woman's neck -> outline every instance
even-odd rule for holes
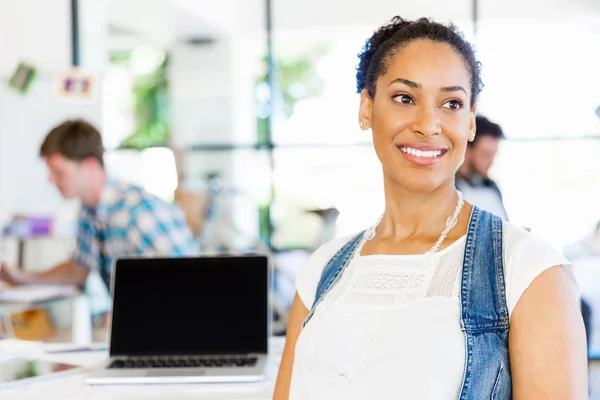
[[[388,182],[384,177],[385,191],[385,212],[377,231],[381,235],[390,239],[401,240],[412,237],[424,237],[439,236],[445,227],[446,219],[454,213],[458,202],[458,194],[452,181],[437,188],[433,192],[420,193],[414,192],[398,186],[395,182]]]

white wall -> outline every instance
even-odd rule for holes
[[[70,12],[70,0],[39,1],[35,0],[0,0],[0,76],[3,81],[0,85],[0,224],[4,225],[12,213],[54,214],[56,210],[71,206],[59,198],[55,189],[46,181],[46,169],[38,157],[39,147],[44,136],[52,127],[68,118],[82,117],[101,127],[101,107],[97,99],[91,102],[67,102],[58,100],[54,79],[69,68],[71,63]],[[103,15],[102,0],[82,0],[80,6],[81,46],[86,49],[82,54],[82,65],[100,77],[108,55],[103,45],[106,21]],[[8,87],[7,82],[19,61],[24,61],[36,67],[38,74],[28,93],[22,95]]]

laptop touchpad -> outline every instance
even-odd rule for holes
[[[180,377],[197,376],[202,376],[206,374],[206,370],[197,370],[199,369],[193,370],[194,369],[188,370],[176,370],[158,369],[156,370],[152,370],[147,373],[145,377],[177,377],[182,376]]]

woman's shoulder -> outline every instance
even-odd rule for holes
[[[503,244],[505,260],[514,255],[523,255],[523,253],[530,254],[534,256],[538,256],[544,254],[548,254],[554,256],[559,256],[563,258],[561,249],[553,245],[549,242],[521,227],[513,223],[507,221],[503,221]]]
[[[351,240],[357,236],[361,232],[356,232],[354,233],[336,237],[331,240],[320,246],[312,253],[311,257],[320,257],[324,256],[330,258],[336,253],[345,245]]]
[[[317,287],[324,269],[331,258],[346,244],[360,232],[356,232],[352,234],[337,237],[322,245],[312,253],[299,272],[296,279],[296,288],[299,296],[308,309],[314,301]]]
[[[313,252],[305,264],[304,269],[314,270],[320,276],[323,270],[327,264],[335,254],[359,233],[359,232],[351,234],[337,237],[322,245]]]
[[[508,221],[503,221],[502,225],[504,246],[505,250],[512,250],[514,246],[523,241],[535,241],[537,240],[542,241],[530,232],[522,227]]]
[[[543,272],[555,266],[562,266],[567,268],[570,276],[574,279],[571,263],[565,258],[560,249],[532,233],[510,222],[503,222],[503,234],[504,264],[507,300],[510,314],[521,296],[534,280]]]

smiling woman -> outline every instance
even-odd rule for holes
[[[286,344],[275,392],[275,399],[458,399],[508,398],[585,399],[587,394],[585,335],[577,303],[578,291],[570,263],[544,242],[521,229],[463,201],[462,195],[455,188],[454,176],[464,157],[467,142],[474,140],[477,97],[482,87],[479,64],[471,47],[454,28],[424,19],[409,21],[396,17],[366,41],[357,70],[357,89],[360,94],[359,127],[372,132],[374,147],[383,171],[385,208],[381,218],[363,232],[336,239],[318,249],[300,272],[288,327]]]
[[[451,30],[433,29],[428,35],[409,40],[420,31],[403,21],[396,24],[405,28],[399,30],[375,49],[371,58],[368,50],[362,55],[361,66],[370,60],[364,79],[364,86],[361,90],[361,103],[359,117],[364,129],[372,128],[375,149],[384,168],[384,180],[404,181],[419,191],[431,191],[445,181],[450,188],[454,186],[451,178],[462,161],[466,147],[467,140],[473,137],[475,125],[474,116],[475,102],[481,87],[478,64],[474,60],[472,50],[464,45],[458,45],[462,40],[458,34],[450,35]],[[438,151],[438,156],[424,156],[423,152]],[[402,43],[395,39],[404,32]],[[358,84],[363,80],[359,69]],[[404,62],[392,62],[398,59],[410,61]],[[425,21],[414,23],[426,26]],[[398,149],[403,156],[398,158]],[[412,34],[407,37],[407,29]],[[454,65],[460,68],[448,68]]]

